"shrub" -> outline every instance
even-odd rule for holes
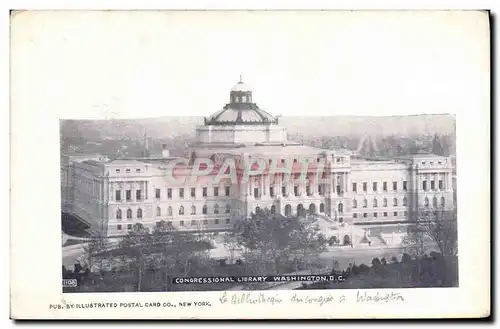
[[[396,257],[394,255],[391,259],[391,263],[395,264],[399,262],[398,261]]]
[[[381,260],[380,262],[379,258],[376,257],[372,259],[372,266],[379,266],[381,264]]]

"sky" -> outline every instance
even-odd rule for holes
[[[61,119],[80,118],[130,118],[184,115],[207,116],[219,110],[229,99],[229,91],[243,73],[243,80],[252,86],[254,101],[262,108],[275,115],[379,115],[470,112],[489,101],[489,45],[488,24],[483,14],[471,12],[345,12],[311,11],[307,12],[245,11],[198,12],[124,11],[66,12],[20,12],[12,18],[11,50],[13,105],[31,106],[35,112],[51,108]]]

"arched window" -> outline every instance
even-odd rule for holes
[[[443,197],[441,197],[441,207],[444,207],[445,205],[445,198]]]
[[[122,213],[121,209],[118,209],[116,212],[116,219],[122,219]]]
[[[352,203],[352,207],[355,208],[357,208],[357,200],[355,199],[353,199]],[[320,211],[321,213],[321,210]]]
[[[214,207],[214,214],[219,214],[219,206],[216,204]]]
[[[364,199],[363,202],[363,208],[367,208],[367,199]]]
[[[156,216],[161,216],[161,209],[162,208],[158,207],[156,209]]]
[[[403,199],[403,206],[407,206],[407,199],[405,196]]]
[[[324,213],[325,211],[325,207],[324,203],[321,203],[320,206],[320,213]]]
[[[202,209],[202,214],[207,214],[207,207],[205,204]]]
[[[378,207],[378,200],[375,198],[374,197],[373,203],[373,207]]]
[[[343,212],[343,204],[341,203],[339,203],[338,208],[338,212],[342,214]]]
[[[275,214],[276,213],[276,209],[275,205],[272,205],[270,210],[271,212],[271,214]]]
[[[170,205],[168,208],[168,216],[172,216],[173,214],[172,208]]]
[[[193,205],[191,208],[191,215],[196,215],[196,207]]]
[[[387,202],[388,204],[387,199],[388,198],[384,198],[383,201],[383,207],[387,207]]]
[[[184,207],[182,206],[180,206],[179,211],[179,215],[184,215]]]
[[[129,207],[129,209],[127,209],[127,219],[131,219],[132,217],[132,211]]]
[[[438,202],[437,197],[433,197],[433,208],[437,208],[438,206]]]
[[[424,205],[425,207],[429,207],[429,200],[426,196],[424,200]]]
[[[291,216],[291,205],[287,204],[285,207],[285,216]]]
[[[398,206],[398,202],[397,198],[394,198],[393,201],[393,206]]]
[[[255,209],[255,213],[257,214],[260,213],[261,210],[259,206],[258,205]]]
[[[143,212],[141,208],[140,207],[137,211],[137,218],[142,218],[142,216]]]
[[[228,203],[226,206],[225,213],[230,213],[230,206]]]

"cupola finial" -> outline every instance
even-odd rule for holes
[[[240,78],[239,82],[242,83],[243,83],[243,76],[240,72]]]

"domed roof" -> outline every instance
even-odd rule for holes
[[[232,87],[231,91],[234,92],[250,92],[251,90],[250,86],[247,84],[241,81],[239,81],[236,85]]]
[[[249,124],[266,124],[277,123],[277,119],[267,112],[259,108],[254,104],[239,104],[238,108],[233,108],[229,103],[221,110],[215,113],[209,117],[205,119],[205,124],[210,125],[226,125]]]

